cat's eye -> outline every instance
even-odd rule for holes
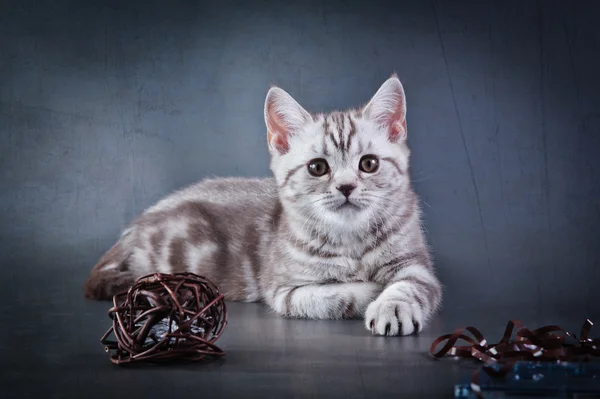
[[[378,169],[379,163],[378,159],[375,156],[371,155],[367,155],[362,157],[359,163],[359,169],[364,172],[367,173],[373,173]]]
[[[315,160],[311,160],[308,164],[308,169],[309,173],[313,176],[318,177],[325,175],[329,170],[329,166],[325,160],[321,159],[313,159]]]

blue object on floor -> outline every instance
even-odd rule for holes
[[[522,395],[548,398],[555,397],[571,397],[575,398],[600,397],[600,362],[565,362],[557,363],[520,361],[516,363],[514,367],[503,377],[492,377],[485,372],[485,368],[499,370],[502,365],[495,365],[485,366],[479,369],[479,384],[484,398],[516,398]],[[471,387],[471,383],[455,385],[455,398],[477,398],[476,394]]]

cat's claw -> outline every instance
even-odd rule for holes
[[[418,304],[413,304],[409,302],[401,300],[394,300],[378,299],[369,305],[366,312],[365,323],[367,330],[371,331],[373,335],[389,336],[408,335],[415,333],[419,333],[422,329],[423,323],[423,314],[420,309]]]

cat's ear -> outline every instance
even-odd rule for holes
[[[289,149],[289,137],[295,134],[308,122],[312,119],[311,115],[295,100],[285,91],[277,87],[272,87],[268,92],[265,100],[264,113],[267,132],[269,149],[278,151],[281,154],[285,154]]]
[[[406,116],[406,100],[403,86],[398,78],[395,74],[387,80],[382,85],[363,110],[364,116],[374,121],[388,130],[388,134],[391,142],[395,142],[405,139],[407,135]]]

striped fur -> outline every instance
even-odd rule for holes
[[[167,273],[189,271],[206,276],[218,284],[228,300],[249,302],[262,301],[281,316],[317,319],[364,318],[366,328],[378,335],[407,335],[421,330],[441,305],[442,287],[437,278],[422,230],[418,199],[411,187],[409,175],[409,151],[406,140],[406,112],[404,92],[399,80],[394,76],[385,82],[368,104],[360,109],[322,114],[309,114],[288,93],[276,87],[269,91],[265,104],[265,117],[273,177],[261,179],[227,178],[206,180],[169,195],[141,215],[94,267],[84,288],[87,298],[108,299],[142,275],[158,271]],[[326,160],[329,171],[321,176],[311,175],[307,166],[315,159]],[[379,166],[373,173],[366,172],[359,166],[364,155],[375,155]],[[343,185],[355,187],[347,197],[337,188]]]

